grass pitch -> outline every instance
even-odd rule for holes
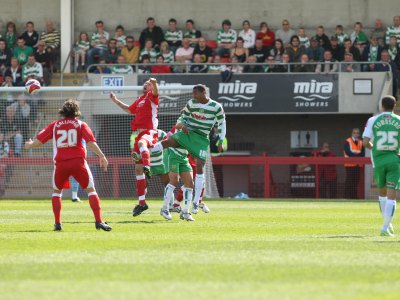
[[[131,201],[102,201],[104,219],[114,227],[112,232],[96,231],[88,202],[75,203],[65,200],[63,204],[63,232],[52,232],[53,220],[50,201],[4,201],[0,202],[0,299],[228,299],[400,299],[400,238],[382,238],[378,236],[381,222],[377,203],[318,202],[216,201],[207,202],[212,212],[207,215],[201,212],[194,223],[179,220],[178,214],[173,214],[174,221],[165,221],[159,214],[161,201],[151,201],[149,210],[139,217],[133,218],[130,213],[135,203]]]

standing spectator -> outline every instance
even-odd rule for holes
[[[362,68],[363,68],[363,71],[373,71],[374,69],[375,64],[373,63],[380,61],[381,59],[381,51],[383,50],[379,44],[378,45],[378,41],[376,37],[372,37],[374,38],[371,38],[370,42],[364,49],[362,55],[362,61],[367,62],[369,62],[369,64],[364,64]]]
[[[109,33],[108,32],[104,30],[104,25],[103,21],[100,20],[95,22],[96,30],[91,36],[90,41],[91,48],[88,52],[87,56],[88,60],[88,65],[91,65],[95,63],[95,59],[97,58],[101,58],[105,56],[107,51],[107,43],[110,37]]]
[[[198,45],[196,45],[193,52],[193,56],[197,54],[200,54],[202,63],[211,63],[213,58],[213,53],[212,49],[208,46],[206,45],[206,41],[204,37],[200,37],[198,40]]]
[[[264,47],[263,46],[263,41],[261,38],[257,38],[255,42],[255,46],[249,50],[249,55],[251,56],[255,56],[257,60],[258,63],[263,63],[268,55],[269,53],[269,51]]]
[[[34,52],[32,47],[28,46],[25,45],[25,41],[24,38],[20,37],[19,37],[17,41],[17,47],[14,48],[13,52],[13,56],[15,56],[18,60],[19,64],[22,65],[26,63],[28,59],[28,56],[32,54]]]
[[[75,71],[79,71],[79,66],[83,72],[86,68],[86,59],[87,53],[90,47],[89,37],[87,33],[85,32],[80,32],[79,39],[76,43],[74,48],[75,62]]]
[[[232,48],[231,51],[230,57],[236,56],[238,60],[239,63],[245,63],[247,60],[249,53],[248,49],[246,48],[244,48],[244,42],[243,38],[239,37],[236,42],[236,47]]]
[[[106,59],[104,58],[100,58],[98,64],[94,69],[93,73],[96,74],[111,74],[111,70],[107,65]]]
[[[126,44],[126,38],[127,38],[125,34],[125,30],[123,26],[122,25],[118,25],[115,30],[114,38],[117,42],[117,48],[121,50]]]
[[[151,73],[150,56],[148,54],[144,54],[141,58],[140,63],[141,61],[141,65],[138,68],[138,73],[141,74],[149,74]]]
[[[389,44],[386,47],[386,48],[390,55],[392,61],[393,59],[397,65],[399,69],[400,67],[400,47],[397,43],[397,40],[395,36],[391,36],[389,40]]]
[[[280,62],[281,60],[281,58],[285,51],[284,44],[282,40],[278,38],[275,41],[274,47],[270,50],[269,55],[273,56],[276,62]]]
[[[189,38],[184,38],[182,42],[182,46],[178,48],[175,55],[175,59],[177,63],[181,63],[190,64],[193,56],[194,48],[191,47]],[[182,67],[178,67],[177,72],[181,71],[184,69]]]
[[[217,44],[218,42],[217,54],[222,57],[229,57],[231,52],[231,49],[235,47],[235,44],[237,37],[236,31],[231,28],[231,24],[230,20],[227,19],[222,22],[222,29],[218,31],[217,36]]]
[[[324,198],[335,199],[337,196],[337,174],[336,165],[332,164],[322,165],[322,163],[319,167],[319,177],[320,181],[319,182],[320,198]],[[313,153],[314,156],[319,157],[336,157],[336,155],[331,151],[328,143],[324,142],[320,150]]]
[[[17,40],[18,34],[16,30],[16,26],[14,22],[8,22],[6,26],[7,30],[5,34],[6,46],[8,49],[13,50],[16,44]]]
[[[281,39],[285,47],[289,45],[290,41],[290,39],[294,34],[295,36],[295,32],[294,30],[290,28],[290,24],[288,20],[286,19],[285,18],[282,22],[282,28],[277,30],[275,35],[276,39]]]
[[[33,47],[31,48],[36,48],[39,40],[39,34],[35,31],[34,27],[34,23],[32,21],[28,21],[26,24],[26,30],[21,36],[25,41],[26,46]]]
[[[330,41],[330,49],[332,53],[333,58],[338,61],[343,61],[344,57],[344,47],[339,44],[338,38],[334,35],[332,35]]]
[[[346,175],[345,184],[345,199],[358,199],[358,188],[360,180],[360,166],[356,164],[345,164]],[[346,139],[344,145],[344,157],[365,157],[365,149],[360,138],[360,132],[359,128],[353,128],[351,137]]]
[[[185,24],[186,28],[186,32],[184,33],[184,37],[189,38],[190,43],[192,47],[195,47],[197,45],[198,41],[198,40],[202,35],[202,33],[194,27],[194,22],[192,19],[188,19]]]
[[[169,64],[174,63],[175,59],[174,52],[170,50],[169,45],[167,41],[162,41],[160,47],[160,53],[163,57],[164,59],[164,63],[165,63]]]
[[[108,44],[107,51],[105,55],[107,63],[112,64],[118,63],[117,62],[118,56],[120,56],[120,50],[121,49],[117,48],[117,40],[113,38],[111,38],[108,42]]]
[[[361,54],[363,50],[368,42],[368,40],[367,36],[362,30],[362,23],[360,22],[356,22],[354,25],[354,30],[352,34],[351,33],[350,38],[354,46],[356,46],[359,50]]]
[[[261,73],[264,71],[261,65],[262,64],[257,63],[257,58],[253,55],[252,55],[248,57],[248,64],[246,64],[243,70],[243,73]]]
[[[130,35],[126,37],[126,46],[123,47],[121,51],[121,55],[125,58],[126,63],[130,64],[131,65],[137,63],[139,59],[140,47],[136,46],[134,46],[134,37]]]
[[[42,33],[39,39],[45,43],[45,48],[50,55],[52,67],[56,65],[56,61],[60,60],[59,59],[60,53],[60,32],[54,28],[53,23],[52,21],[47,21],[46,24],[46,31],[42,32]]]
[[[344,31],[344,29],[342,25],[337,25],[335,29],[335,35],[337,38],[339,42],[339,45],[344,45],[344,41],[348,39],[349,39],[349,37]]]
[[[255,43],[256,34],[254,30],[250,27],[250,23],[248,20],[244,20],[242,24],[242,28],[244,28],[240,31],[238,36],[243,38],[244,42],[244,47],[248,49],[254,47]]]
[[[41,40],[38,43],[38,47],[34,54],[36,62],[40,63],[42,65],[43,73],[43,82],[44,80],[46,86],[49,86],[51,83],[51,65],[52,67],[51,57],[45,47],[45,42]]]
[[[16,117],[16,112],[14,106],[8,106],[6,109],[6,116],[1,125],[1,129],[0,131],[4,133],[4,140],[7,141],[13,151],[15,157],[20,157],[22,153],[23,136],[22,136],[19,123]]]
[[[207,73],[208,67],[202,61],[202,56],[199,54],[194,54],[193,57],[193,64],[191,64],[189,71],[189,73]]]
[[[173,53],[175,53],[177,49],[181,46],[183,37],[183,35],[182,31],[177,29],[177,23],[176,19],[172,18],[169,21],[168,25],[168,29],[165,31],[164,36],[165,40],[168,42],[169,48]]]
[[[392,72],[392,94],[397,100],[397,90],[399,74],[398,68],[395,62],[391,60],[389,52],[386,50],[382,50],[381,53],[381,60],[379,63],[375,64],[374,71],[379,72]]]
[[[120,55],[117,59],[117,65],[112,66],[111,70],[112,74],[125,75],[131,75],[133,74],[133,70],[131,66],[126,64],[126,62],[124,56]]]
[[[264,46],[267,50],[268,51],[272,49],[274,45],[275,41],[275,33],[272,31],[270,29],[267,23],[265,22],[261,22],[260,25],[260,31],[257,33],[256,38],[261,38],[263,42],[263,48]]]
[[[325,31],[324,26],[321,25],[317,27],[316,32],[315,38],[316,38],[319,43],[320,46],[326,50],[330,48],[330,41],[328,37],[325,33]]]
[[[393,17],[393,25],[388,27],[387,26],[385,38],[386,42],[386,45],[388,45],[391,36],[395,36],[397,40],[397,43],[400,47],[400,16],[397,16]]]
[[[375,38],[378,40],[378,44],[383,48],[385,47],[385,37],[386,31],[381,20],[380,19],[376,19],[374,23],[374,27],[370,30],[369,37],[369,39],[374,38]]]
[[[12,52],[10,49],[6,48],[6,44],[5,40],[1,39],[0,40],[0,76],[3,76],[7,68],[10,67],[11,63]]]
[[[344,52],[346,53],[350,53],[353,55],[353,59],[356,61],[361,61],[361,54],[359,50],[359,49],[352,45],[352,43],[350,39],[346,39],[344,42]]]
[[[150,39],[154,42],[153,43],[154,48],[158,49],[159,46],[164,39],[164,35],[162,29],[158,26],[156,26],[155,20],[153,17],[149,17],[146,22],[148,26],[144,29],[143,29],[140,35],[139,41],[140,41],[141,48],[145,47],[146,40]]]
[[[300,42],[300,45],[305,46],[303,47],[308,48],[310,45],[310,41],[308,37],[305,32],[305,29],[302,27],[300,27],[297,34]]]
[[[294,72],[315,72],[315,65],[310,63],[309,64],[309,59],[307,54],[304,53],[301,57],[300,64],[296,64],[294,67]]]
[[[171,68],[169,65],[165,64],[163,55],[159,54],[158,56],[157,54],[156,62],[155,64],[151,66],[151,73],[161,74],[170,73],[171,73]]]
[[[330,73],[334,73],[338,71],[338,64],[336,60],[332,58],[332,52],[329,50],[325,50],[323,56],[323,60],[317,66],[315,72],[318,73],[326,73],[326,74]]]
[[[20,93],[17,98],[17,102],[13,103],[12,106],[14,108],[15,112],[15,117],[18,121],[20,130],[24,140],[26,140],[29,135],[29,131],[31,119],[31,110],[30,106],[27,102],[24,93]]]
[[[22,68],[19,64],[18,60],[16,57],[12,57],[11,60],[11,65],[5,72],[5,78],[10,77],[12,82],[13,86],[22,86],[24,83],[22,79]]]
[[[25,82],[30,79],[35,79],[42,83],[43,85],[43,69],[41,64],[37,62],[36,61],[34,54],[30,54],[28,58],[28,62],[22,67],[22,78],[24,82]]]
[[[144,55],[148,55],[151,63],[155,63],[156,61],[157,56],[159,53],[153,46],[153,40],[149,39],[148,38],[145,42],[145,44],[144,48],[140,51],[140,55],[139,60],[142,61],[143,54]]]
[[[360,64],[356,63],[353,59],[353,54],[349,52],[346,52],[344,55],[344,60],[342,64],[340,65],[341,69],[340,71],[343,72],[361,72],[361,68]]]
[[[311,37],[310,42],[310,48],[309,46],[306,50],[306,53],[308,56],[310,60],[310,61],[315,62],[321,61],[323,58],[324,49],[320,46],[318,41],[315,37]]]
[[[298,36],[297,35],[293,35],[291,38],[289,47],[286,48],[285,52],[289,55],[290,61],[291,62],[300,62],[301,57],[305,52],[305,47],[300,45],[300,41]]]

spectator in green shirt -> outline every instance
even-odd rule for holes
[[[17,57],[18,61],[20,65],[24,65],[28,60],[29,55],[33,54],[33,48],[25,45],[25,40],[21,37],[19,37],[17,41],[17,46],[15,49],[14,47],[13,56]]]

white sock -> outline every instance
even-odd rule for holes
[[[379,203],[380,211],[382,215],[383,219],[384,217],[385,207],[387,199],[386,195],[385,197],[379,196],[379,200],[378,198]]]
[[[169,200],[169,208],[173,208],[173,205],[175,201],[175,196],[174,191],[173,189],[172,194]]]
[[[160,142],[156,143],[151,149],[150,147],[150,152],[152,153],[156,152],[160,152],[163,151],[163,147],[161,143]]]
[[[204,184],[205,178],[204,174],[196,174],[195,181],[195,193],[193,201],[194,204],[199,205],[199,202],[202,191]]]
[[[187,188],[184,187],[183,192],[184,209],[183,210],[184,213],[188,213],[189,211],[190,206],[193,196],[193,189]]]
[[[394,216],[396,207],[396,200],[387,199],[384,212],[384,222],[382,228],[383,231],[387,231],[388,228]]]
[[[78,197],[78,192],[72,191],[72,199],[77,199]]]
[[[168,210],[169,206],[169,204],[173,196],[173,193],[175,189],[175,186],[169,184],[165,187],[164,194],[164,198],[163,205],[162,209],[164,210]]]

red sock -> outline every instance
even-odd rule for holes
[[[180,188],[178,191],[178,193],[176,199],[178,202],[182,202],[183,198],[183,190]]]
[[[88,194],[89,198],[89,203],[94,215],[96,222],[98,222],[102,223],[101,212],[100,199],[97,194],[96,192],[92,192]]]
[[[55,224],[61,224],[61,209],[62,207],[61,194],[52,193],[52,206],[55,219]]]
[[[137,193],[139,200],[139,205],[145,205],[146,203],[145,199],[146,191],[146,182],[145,175],[137,175],[136,178],[137,179],[136,183],[136,187]]]
[[[141,155],[143,166],[145,166],[149,167],[150,165],[150,154],[148,150],[143,150],[145,151],[141,151]]]

